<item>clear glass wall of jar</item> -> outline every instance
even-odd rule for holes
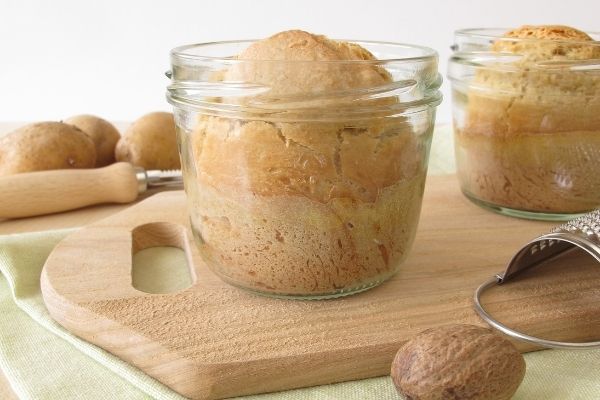
[[[515,39],[503,36],[505,29],[469,29],[456,32],[448,76],[452,84],[454,130],[457,171],[463,193],[474,202],[486,208],[508,215],[536,219],[565,220],[600,206],[600,175],[597,170],[600,157],[600,43],[594,40],[600,38],[598,34],[589,33],[591,39],[586,41],[568,40]]]
[[[359,292],[379,284],[394,274],[410,250],[419,218],[436,107],[441,100],[436,52],[423,47],[388,43],[357,42],[381,59],[353,61],[300,61],[240,60],[232,57],[251,45],[252,40],[183,46],[172,50],[172,80],[167,96],[174,109],[191,223],[201,255],[213,272],[232,285],[270,296],[301,298],[328,298]]]

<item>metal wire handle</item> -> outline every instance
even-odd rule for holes
[[[515,330],[494,319],[484,308],[480,300],[481,294],[486,290],[493,286],[502,282],[502,278],[499,276],[494,276],[494,277],[485,282],[476,289],[474,296],[474,306],[476,311],[489,325],[507,335],[519,340],[549,348],[570,349],[587,349],[600,348],[600,341],[584,342],[566,342],[549,340],[528,335],[524,333]]]
[[[507,335],[519,340],[550,348],[575,349],[585,349],[600,348],[600,341],[580,342],[568,342],[548,340],[528,335],[513,329],[501,323],[495,319],[486,311],[481,302],[481,296],[484,291],[495,285],[503,283],[531,267],[554,258],[559,257],[577,248],[589,254],[600,263],[600,210],[595,210],[556,228],[549,233],[541,236],[528,243],[512,258],[503,274],[496,275],[479,286],[476,290],[474,296],[474,307],[477,313],[491,326]]]

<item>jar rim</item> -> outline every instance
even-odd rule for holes
[[[518,38],[504,37],[505,33],[511,30],[511,28],[467,28],[456,30],[454,33],[455,37],[461,37],[494,41],[500,40],[509,42],[536,43],[542,43],[549,42],[557,44],[565,43],[571,45],[584,44],[587,46],[600,46],[600,32],[590,31],[581,31],[592,37],[593,41],[571,40],[539,39],[540,38]]]
[[[393,57],[379,58],[371,60],[272,60],[268,59],[254,60],[250,60],[254,63],[259,62],[271,63],[300,64],[304,63],[317,64],[341,64],[364,65],[377,65],[382,63],[397,62],[408,62],[435,61],[438,57],[437,51],[430,47],[412,44],[382,41],[342,39],[332,39],[332,40],[349,42],[354,44],[372,46],[387,46],[391,48],[421,51],[421,55],[401,57]],[[233,40],[206,42],[177,46],[170,51],[172,61],[203,61],[220,62],[228,64],[233,64],[246,62],[249,60],[239,60],[233,57],[236,55],[222,56],[214,56],[203,54],[196,54],[188,52],[191,49],[206,49],[212,47],[227,45],[249,45],[258,41],[260,39],[249,39],[247,40]]]
[[[371,60],[239,60],[232,55],[239,54],[256,41],[250,40],[235,40],[178,46],[171,51],[172,70],[168,74],[172,82],[167,88],[167,100],[178,107],[200,110],[206,113],[235,116],[243,113],[246,118],[270,116],[280,118],[339,119],[341,114],[346,119],[360,119],[378,116],[385,117],[415,112],[424,107],[435,107],[441,100],[441,77],[438,71],[438,53],[433,49],[417,45],[370,41],[350,41],[371,52],[375,58]],[[346,69],[360,73],[361,67],[384,69],[390,74],[390,81],[359,87],[343,87],[320,90],[308,90],[297,84],[290,93],[272,93],[272,85],[253,76],[248,81],[222,78],[223,71],[245,65],[255,68],[285,71],[299,68],[308,74],[310,70]]]
[[[559,59],[527,59],[527,54],[519,52],[496,51],[491,48],[496,43],[522,43],[532,45],[544,45],[591,48],[595,52],[600,49],[600,33],[583,31],[593,39],[589,41],[575,40],[564,40],[529,38],[518,38],[504,37],[505,33],[511,29],[503,28],[470,28],[455,31],[455,40],[452,48],[453,52],[448,63],[447,77],[455,84],[470,81],[477,71],[492,71],[510,76],[520,75],[522,79],[526,78],[528,72],[534,72],[540,76],[592,76],[600,73],[600,61],[597,56],[593,55],[589,58]],[[526,64],[518,63],[526,59]],[[513,93],[508,89],[506,93]]]

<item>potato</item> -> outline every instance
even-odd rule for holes
[[[142,167],[146,169],[181,169],[177,145],[175,126],[173,114],[165,112],[154,112],[145,115],[134,122],[123,135],[117,144],[115,152],[117,161],[127,161],[134,165]]]
[[[91,115],[84,114],[71,117],[63,121],[68,124],[74,125],[87,134],[94,143],[97,155],[96,163],[95,167],[102,167],[115,162],[115,148],[117,143],[120,138],[120,133],[111,123],[101,118]]]
[[[82,168],[93,168],[96,161],[96,152],[93,141],[81,130],[71,125],[59,122],[40,122],[24,126],[0,138],[0,176],[26,172],[55,169]]]

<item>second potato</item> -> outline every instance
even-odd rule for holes
[[[94,143],[97,155],[96,163],[95,167],[102,167],[111,164],[115,161],[114,149],[120,137],[119,131],[109,122],[101,118],[91,115],[86,114],[70,117],[63,122],[75,126],[84,132]]]
[[[154,112],[145,115],[134,122],[123,135],[117,144],[115,151],[116,160],[129,162],[134,165],[147,169],[179,169],[181,168],[177,145],[175,126],[173,114],[165,112]]]

